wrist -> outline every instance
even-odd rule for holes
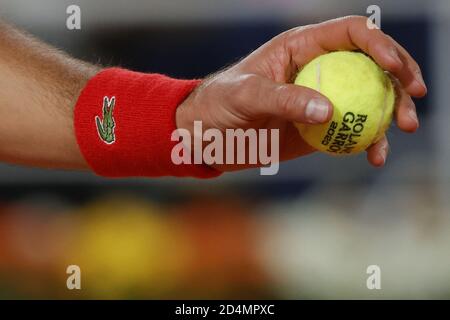
[[[190,152],[192,159],[195,152],[200,152],[202,155],[204,149],[210,142],[205,141],[201,138],[203,138],[203,132],[196,132],[194,124],[197,121],[203,122],[202,116],[201,118],[202,113],[196,106],[196,101],[198,96],[199,88],[198,86],[179,106],[176,111],[176,125],[177,129],[182,130],[187,130],[190,136],[190,140],[188,141],[183,140],[182,142],[185,147]],[[218,172],[222,172],[219,167],[215,164],[204,164],[204,165],[214,169]],[[194,142],[197,139],[201,139],[201,148],[199,151],[199,145]],[[204,124],[202,122],[202,128]]]
[[[85,159],[93,171],[99,175],[107,177],[152,177],[167,176],[208,178],[218,176],[217,172],[206,166],[198,166],[185,163],[178,165],[173,162],[172,155],[176,142],[171,140],[172,133],[177,129],[177,120],[185,119],[184,112],[181,112],[181,118],[177,119],[177,109],[199,82],[195,80],[179,80],[156,74],[144,74],[116,68],[104,70],[91,79],[83,90],[77,102],[74,112],[74,126],[78,144]],[[182,108],[187,112],[190,108]],[[187,121],[182,120],[183,125]]]
[[[175,123],[177,129],[187,129],[193,138],[194,131],[193,133],[194,121],[199,120],[195,118],[195,107],[194,103],[197,92],[198,87],[194,91],[190,93],[178,107],[177,107],[175,115]]]

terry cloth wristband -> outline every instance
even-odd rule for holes
[[[206,165],[185,164],[175,165],[171,159],[172,148],[180,142],[171,140],[171,136],[176,127],[175,113],[177,108],[198,84],[199,80],[181,80],[173,79],[163,75],[139,73],[117,68],[110,68],[102,71],[91,79],[81,93],[74,110],[74,123],[76,138],[81,151],[85,159],[91,168],[96,174],[106,177],[152,177],[167,176],[209,178],[219,176],[220,172]]]

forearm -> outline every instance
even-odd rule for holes
[[[5,24],[0,22],[0,161],[5,162],[44,167],[79,169],[87,167],[77,145],[73,127],[73,108],[82,89],[90,78],[98,72],[98,68],[83,62],[73,59],[36,39]]]
[[[110,177],[147,176],[186,176],[211,177],[221,174],[205,166],[174,165],[171,159],[172,148],[176,143],[171,140],[172,133],[176,130],[175,113],[178,106],[199,82],[195,80],[177,80],[162,75],[138,73],[116,68],[105,69],[101,73],[99,68],[71,58],[64,54],[24,33],[0,23],[0,162],[4,162],[51,168],[80,169],[89,169],[100,175]],[[113,100],[115,106],[110,105]]]
[[[313,58],[329,51],[361,49],[400,82],[396,113],[397,122],[402,131],[413,132],[419,126],[411,96],[422,97],[426,92],[419,66],[401,46],[378,29],[368,29],[366,17],[347,17],[304,28],[295,28],[276,37],[227,71],[218,73],[191,95],[198,82],[173,79],[162,75],[137,73],[114,68],[98,73],[98,68],[73,59],[32,38],[0,23],[0,160],[27,165],[76,169],[89,168],[99,175],[110,177],[139,176],[178,176],[213,177],[221,174],[202,163],[191,163],[188,149],[186,162],[179,163],[179,146],[173,138],[177,128],[191,128],[193,120],[201,120],[204,128],[218,128],[222,134],[228,129],[279,129],[280,155],[276,158],[282,161],[305,155],[314,151],[298,133],[293,123],[315,124],[328,121],[332,105],[320,92],[290,83],[302,66]],[[369,162],[377,166],[384,164],[387,152],[386,144],[378,143],[368,149]],[[218,171],[227,171],[245,168],[225,165]]]

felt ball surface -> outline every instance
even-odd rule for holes
[[[392,120],[395,100],[395,92],[392,82],[387,74],[369,57],[363,53],[346,51],[339,51],[318,56],[302,68],[296,78],[295,84],[307,87],[316,90],[328,98],[333,103],[333,117],[328,123],[316,125],[295,123],[300,134],[307,143],[319,151],[334,155],[341,155],[358,153],[363,151],[383,137]]]

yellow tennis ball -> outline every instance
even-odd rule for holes
[[[300,134],[307,143],[318,150],[334,155],[354,154],[365,150],[372,144],[382,138],[392,121],[395,99],[394,87],[388,75],[370,58],[363,53],[344,51],[339,51],[322,55],[316,58],[303,67],[295,80],[295,84],[307,87],[316,90],[328,98],[334,104],[333,117],[328,123],[316,125],[295,124]]]

